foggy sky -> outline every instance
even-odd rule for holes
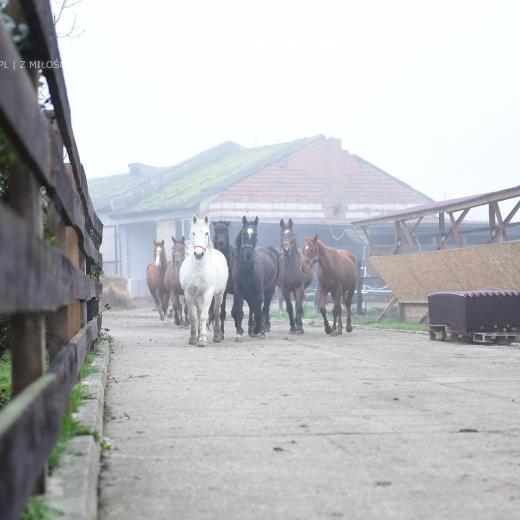
[[[437,200],[496,190],[520,184],[520,158],[518,140],[520,133],[520,2],[500,0],[403,1],[399,0],[327,1],[257,0],[182,1],[84,0],[73,8],[80,37],[59,39],[76,137],[87,178],[126,172],[130,161],[160,166],[171,165],[229,139],[246,146],[270,144],[318,134],[341,138],[343,148],[360,156]],[[59,23],[58,32],[67,32],[72,20],[70,11]]]

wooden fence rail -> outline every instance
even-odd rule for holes
[[[31,493],[44,490],[47,459],[57,439],[71,388],[77,382],[82,362],[102,326],[97,305],[102,289],[97,277],[103,267],[99,248],[102,238],[102,225],[93,208],[72,129],[70,111],[50,5],[47,0],[10,0],[8,12],[17,23],[25,22],[29,29],[28,43],[22,59],[4,23],[0,22],[0,128],[16,156],[6,168],[9,177],[8,200],[0,202],[0,314],[9,316],[13,387],[13,399],[0,413],[0,517],[4,520],[17,519]],[[53,110],[43,112],[38,102],[34,63],[29,68],[26,60],[36,60],[57,66],[41,68],[49,88]],[[43,233],[42,190],[45,194],[45,228],[54,240],[47,241]],[[63,163],[64,148],[71,164]],[[46,368],[46,357],[51,360]]]

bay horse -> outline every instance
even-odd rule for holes
[[[189,345],[205,346],[207,342],[207,324],[210,306],[213,305],[213,310],[215,322],[214,327],[213,341],[218,342],[222,340],[223,336],[221,329],[219,312],[228,277],[228,269],[226,260],[223,254],[214,248],[209,233],[209,221],[206,215],[203,220],[194,215],[192,222],[191,235],[191,248],[190,253],[182,264],[179,273],[181,285],[184,291],[185,299],[188,307],[191,329]]]
[[[304,247],[302,251],[301,268],[304,273],[309,272],[313,264],[318,263],[317,274],[320,290],[320,310],[323,317],[325,333],[334,335],[342,334],[341,303],[345,304],[347,315],[346,332],[352,332],[351,313],[351,303],[355,290],[357,273],[356,260],[352,253],[346,250],[337,250],[327,246],[321,242],[317,234],[313,237],[306,235],[304,239]],[[334,302],[333,313],[334,319],[332,329],[327,319],[326,311],[327,297],[330,291]]]
[[[184,292],[181,286],[179,278],[179,270],[185,258],[185,237],[183,236],[181,240],[177,240],[172,236],[173,247],[172,252],[172,262],[168,262],[168,264],[164,278],[164,285],[169,292],[172,305],[169,316],[170,318],[174,313],[174,321],[177,326],[188,325],[188,309],[185,301]],[[184,309],[184,321],[183,318],[183,307]]]
[[[236,259],[232,269],[234,296],[232,315],[235,321],[236,333],[235,341],[240,341],[243,333],[242,325],[243,315],[243,300],[249,304],[249,314],[248,331],[249,335],[265,339],[265,332],[270,330],[269,317],[269,308],[275,290],[279,272],[279,259],[278,252],[273,248],[257,248],[257,228],[259,220],[257,216],[254,221],[250,221],[244,216],[242,220],[243,227],[236,237]]]
[[[290,323],[290,334],[304,334],[302,319],[304,312],[303,305],[305,297],[305,289],[311,284],[313,277],[312,271],[304,272],[300,269],[301,259],[301,253],[297,247],[295,236],[293,230],[293,220],[289,219],[287,225],[282,218],[280,221],[280,244],[281,248],[280,261],[280,271],[277,284],[281,291],[285,301]],[[295,298],[296,316],[294,316],[293,307],[291,300],[291,294]]]
[[[154,254],[155,262],[148,264],[146,272],[146,279],[149,291],[153,298],[161,320],[162,322],[164,320],[164,316],[167,311],[169,299],[169,293],[164,284],[164,277],[167,267],[167,259],[164,246],[164,240],[158,241],[154,241]]]
[[[228,267],[228,279],[226,288],[223,297],[220,314],[220,321],[223,335],[224,333],[224,324],[226,316],[226,302],[227,294],[234,294],[234,287],[232,273],[234,263],[236,259],[236,249],[230,244],[229,229],[231,222],[229,221],[212,221],[213,227],[213,241],[216,249],[223,253],[226,259]]]

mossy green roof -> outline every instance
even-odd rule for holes
[[[128,208],[129,212],[151,211],[169,208],[176,208],[187,207],[195,203],[202,197],[208,196],[219,188],[223,189],[229,185],[247,175],[258,171],[266,165],[278,159],[294,147],[294,143],[283,143],[269,146],[262,146],[258,148],[244,148],[217,161],[197,169],[185,176],[172,182],[160,191],[143,199],[132,208]]]
[[[117,211],[117,216],[144,213],[160,212],[192,207],[202,199],[217,193],[259,171],[267,165],[275,163],[287,155],[321,137],[321,136],[296,140],[291,142],[251,148],[236,147],[224,156],[211,161],[206,161],[202,164],[194,163],[192,168],[175,177],[172,181],[151,193],[146,195],[128,206]],[[128,182],[125,176],[114,176],[113,179],[119,177],[121,182]]]

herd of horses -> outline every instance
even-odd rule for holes
[[[265,339],[265,333],[270,331],[270,305],[277,286],[282,293],[289,318],[291,334],[304,334],[303,322],[305,290],[313,280],[313,266],[317,263],[316,274],[319,283],[320,307],[326,333],[333,335],[343,334],[341,304],[345,305],[347,318],[346,331],[352,332],[351,305],[356,285],[356,258],[348,251],[328,247],[316,236],[305,236],[303,248],[299,249],[296,242],[293,220],[280,220],[280,249],[258,246],[258,216],[253,220],[242,217],[242,227],[233,244],[230,239],[230,221],[214,221],[212,234],[208,217],[200,218],[194,215],[189,240],[173,238],[172,260],[168,263],[164,241],[154,241],[154,262],[147,266],[146,278],[149,290],[156,304],[160,319],[164,320],[171,300],[170,317],[174,317],[175,324],[191,328],[189,344],[203,346],[207,344],[208,325],[213,325],[213,341],[218,342],[224,338],[227,294],[233,295],[232,315],[235,326],[235,340],[240,341],[243,335],[244,300],[249,308],[248,335]],[[327,318],[327,300],[330,292],[333,302],[333,322],[331,326]]]

